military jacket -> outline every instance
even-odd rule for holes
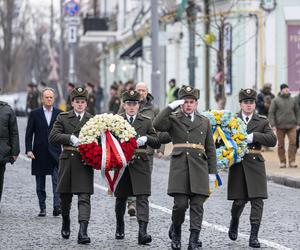
[[[267,182],[265,165],[265,161],[263,157],[260,153],[250,153],[245,155],[242,161],[230,167],[229,171],[228,180],[228,200],[242,199],[261,198],[265,199],[268,197],[267,190]],[[268,120],[264,116],[253,114],[252,118],[247,125],[247,133],[249,134],[253,133],[253,142],[247,145],[249,149],[260,150],[262,146],[273,147],[275,146],[277,141],[276,137],[271,128]],[[241,114],[237,115],[242,119],[243,119]]]
[[[93,168],[87,165],[84,165],[81,159],[81,155],[77,151],[71,150],[63,150],[60,156],[59,161],[59,174],[58,178],[57,191],[60,193],[88,193],[92,194],[94,190],[93,187]],[[80,121],[76,116],[75,112],[73,110],[68,112],[63,112],[59,114],[54,124],[49,136],[49,142],[55,144],[59,144],[65,146],[71,146],[70,141],[71,135],[79,136],[80,129],[84,126],[84,124],[93,116],[86,112]]]
[[[151,195],[151,175],[149,157],[146,152],[146,147],[149,146],[153,148],[159,148],[160,144],[156,133],[152,125],[151,119],[138,113],[132,125],[135,129],[137,133],[137,137],[147,136],[147,140],[146,145],[138,149],[145,149],[145,151],[141,153],[136,153],[132,161],[128,165],[116,188],[115,193],[115,197],[123,197],[139,195]],[[125,120],[126,118],[126,114],[121,114]]]
[[[189,120],[182,111],[173,112],[171,108],[167,107],[158,114],[154,120],[153,125],[159,131],[168,132],[174,145],[183,143],[192,144],[200,144],[204,146],[204,150],[193,148],[188,148],[184,147],[178,148],[174,148],[171,154],[170,168],[168,186],[168,194],[172,196],[173,194],[180,193],[189,195],[196,194],[207,196],[209,195],[209,174],[216,174],[216,151],[211,128],[209,120],[205,117],[196,112],[195,111],[194,121]]]

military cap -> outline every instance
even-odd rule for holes
[[[86,85],[94,89],[95,85],[92,83],[91,82],[87,82]]]
[[[178,94],[178,98],[181,99],[185,98],[186,97],[190,97],[196,99],[196,100],[199,99],[200,95],[200,90],[192,87],[191,86],[187,86],[183,85],[179,90]]]
[[[239,93],[239,102],[243,101],[244,100],[256,100],[257,96],[257,92],[253,89],[249,88],[245,89],[241,89]]]
[[[285,84],[281,84],[280,86],[280,90],[284,89],[285,88],[289,88],[289,86],[288,85],[284,83]]]
[[[88,99],[88,92],[85,88],[81,87],[77,87],[75,88],[71,91],[70,95],[72,102],[74,99],[75,98]]]
[[[116,84],[112,84],[110,87],[110,89],[118,90],[118,85]]]
[[[140,100],[140,95],[137,91],[131,90],[129,91],[125,91],[122,95],[122,99],[124,103],[128,101],[135,101],[139,102]]]
[[[75,88],[75,85],[73,83],[69,82],[68,85],[70,87]]]

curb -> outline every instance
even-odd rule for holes
[[[277,175],[267,174],[267,180],[270,181],[271,181],[277,184],[283,185],[288,187],[300,189],[300,180],[299,178],[295,178],[287,176]],[[169,155],[165,155],[160,159],[167,160],[165,161],[170,160],[170,156]]]

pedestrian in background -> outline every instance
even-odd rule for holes
[[[37,88],[36,84],[30,83],[27,86],[27,94],[26,107],[26,111],[28,115],[32,110],[33,110],[39,107],[39,92]]]
[[[176,85],[176,81],[175,79],[171,79],[169,82],[169,90],[167,92],[167,103],[170,103],[178,99],[178,93],[179,89]]]
[[[61,150],[60,145],[53,145],[48,142],[49,135],[57,116],[62,111],[54,107],[55,93],[54,89],[45,86],[41,93],[41,99],[42,107],[33,110],[29,115],[26,130],[25,141],[26,153],[27,157],[31,159],[31,174],[35,176],[36,184],[36,191],[38,198],[40,211],[38,216],[42,217],[46,216],[46,176],[50,174],[52,181],[53,205],[53,216],[59,216],[61,212],[59,195],[56,190],[58,174],[58,161]]]
[[[300,132],[300,129],[298,126],[296,137],[296,146],[298,150],[299,147]],[[299,111],[300,109],[300,92],[295,98],[295,100],[298,105]]]
[[[12,165],[16,161],[18,156],[20,152],[19,139],[19,134],[18,130],[17,121],[14,111],[12,109],[6,102],[0,101],[0,149],[1,147],[0,154],[0,206],[1,204],[1,200],[3,189],[4,179],[4,175],[6,167],[6,163],[10,162]],[[1,87],[0,92],[1,94]],[[1,214],[1,208],[0,211]]]
[[[69,82],[67,86],[67,93],[68,93],[66,105],[66,111],[69,111],[73,109],[71,102],[71,99],[70,94],[75,87],[75,85],[73,83]]]
[[[86,112],[88,95],[87,90],[82,87],[76,87],[71,93],[71,100],[74,109],[68,112],[63,112],[59,114],[54,124],[49,136],[49,142],[63,146],[63,151],[60,156],[59,161],[59,170],[57,191],[60,195],[61,202],[62,222],[61,234],[64,239],[68,239],[70,236],[70,213],[72,198],[75,193],[78,197],[78,214],[79,230],[77,240],[78,244],[87,244],[91,242],[90,238],[87,233],[88,224],[90,219],[91,208],[90,199],[94,191],[93,181],[94,173],[92,167],[83,165],[81,156],[78,151],[77,147],[79,144],[79,133],[84,124],[93,116]]]
[[[278,154],[280,162],[280,168],[286,168],[286,164],[285,145],[285,136],[287,135],[289,142],[288,153],[288,157],[289,167],[293,168],[297,168],[296,161],[296,150],[297,152],[296,143],[296,131],[300,124],[300,111],[299,107],[294,98],[292,98],[287,84],[281,84],[280,88],[280,92],[276,98],[272,100],[271,106],[269,112],[269,118],[271,126],[276,132],[278,140]]]
[[[258,114],[268,117],[269,110],[271,103],[272,99],[276,98],[275,97],[273,93],[271,92],[272,86],[270,83],[265,83],[267,84],[264,84],[262,89],[258,95],[257,96],[256,108],[258,112]]]
[[[110,99],[108,105],[108,109],[109,113],[116,114],[117,114],[120,108],[121,101],[118,95],[118,85],[114,84],[112,84],[110,88]]]
[[[121,114],[134,128],[137,133],[137,138],[138,148],[135,152],[135,156],[133,159],[125,169],[123,174],[116,188],[115,193],[116,201],[115,205],[116,223],[117,221],[115,239],[123,239],[125,235],[124,213],[125,214],[127,200],[129,196],[135,196],[136,200],[137,218],[139,226],[138,237],[138,244],[146,245],[152,241],[151,235],[147,234],[147,228],[149,220],[149,203],[148,198],[151,194],[151,174],[149,162],[149,157],[146,151],[147,146],[154,148],[159,148],[160,144],[156,133],[154,129],[150,118],[138,113],[140,96],[138,92],[131,90],[129,91],[125,91],[122,96],[125,113]]]
[[[197,108],[200,91],[190,86],[183,86],[178,93],[179,100],[173,101],[155,117],[153,124],[157,131],[168,132],[173,141],[173,150],[171,154],[170,168],[168,186],[168,194],[174,198],[174,205],[172,211],[172,223],[169,232],[169,236],[172,240],[171,245],[171,249],[181,249],[181,226],[185,218],[185,213],[190,204],[190,234],[188,250],[197,250],[202,247],[202,243],[199,239],[199,235],[201,230],[204,210],[202,205],[209,195],[209,180],[214,181],[217,173],[216,164],[216,151],[211,128],[209,120],[205,117],[196,112]],[[179,107],[178,111],[174,112]]]
[[[96,97],[94,89],[95,87],[93,83],[87,82],[85,85],[85,87],[88,92],[87,108],[87,112],[91,114],[91,115],[95,115],[96,113]]]
[[[238,116],[240,118],[247,124],[247,140],[249,152],[244,156],[241,162],[235,164],[229,168],[228,183],[228,200],[233,200],[231,211],[231,220],[228,234],[230,239],[234,241],[237,239],[238,231],[239,219],[247,202],[250,201],[251,205],[250,217],[251,231],[249,241],[249,246],[255,248],[260,248],[260,244],[258,240],[258,233],[261,222],[263,211],[263,199],[267,199],[267,181],[264,161],[265,161],[261,153],[261,146],[275,147],[276,143],[276,137],[272,130],[268,121],[265,116],[255,114],[256,99],[257,97],[256,91],[252,89],[242,89],[239,93],[239,99],[241,111]]]

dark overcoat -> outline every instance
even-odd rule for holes
[[[159,131],[164,132],[168,132],[172,140],[173,144],[180,144],[185,143],[200,144],[204,146],[204,150],[199,149],[182,147],[180,148],[174,148],[171,154],[168,188],[168,194],[171,195],[180,193],[189,195],[194,194],[209,196],[209,174],[217,174],[216,163],[216,151],[211,128],[209,120],[205,117],[196,112],[195,111],[194,121],[189,120],[182,111],[173,112],[171,108],[167,107],[158,114],[154,120],[153,125]]]
[[[149,157],[146,152],[140,153],[135,153],[134,158],[128,165],[125,170],[124,173],[119,182],[114,193],[116,197],[124,197],[140,195],[151,195],[151,174],[149,161]],[[155,149],[159,148],[160,146],[159,140],[155,131],[152,125],[151,119],[141,114],[137,114],[136,118],[132,125],[135,129],[137,133],[137,137],[147,136],[147,140],[146,145],[139,149],[146,149],[147,145]],[[126,114],[121,114],[125,120],[126,118]]]
[[[72,150],[63,150],[60,156],[59,161],[59,172],[58,179],[57,192],[62,193],[87,193],[91,194],[94,192],[93,183],[94,172],[92,167],[83,164],[79,152]],[[49,136],[49,140],[51,143],[66,146],[71,146],[70,142],[70,138],[72,134],[79,138],[80,129],[84,126],[83,125],[93,116],[86,112],[80,122],[78,119],[74,111],[73,110],[68,112],[63,112],[59,114],[55,122],[51,132]]]
[[[263,157],[260,153],[249,153],[244,156],[242,161],[230,167],[229,171],[228,180],[228,200],[232,200],[241,199],[245,200],[253,198],[260,198],[265,199],[268,197],[267,190],[267,182],[265,166],[265,161]],[[253,142],[247,145],[249,149],[260,150],[262,146],[273,147],[275,146],[277,141],[276,137],[271,128],[268,120],[264,116],[253,114],[252,118],[247,125],[247,133],[249,134],[253,133]],[[242,114],[237,115],[242,119]]]
[[[30,112],[27,124],[26,132],[25,137],[25,141],[26,153],[31,150],[36,158],[32,160],[31,168],[32,166],[32,175],[52,175],[54,167],[58,168],[58,161],[61,150],[60,145],[54,145],[48,142],[48,138],[51,130],[58,114],[63,111],[53,107],[53,111],[50,123],[48,126],[44,112],[43,108],[39,108]]]

